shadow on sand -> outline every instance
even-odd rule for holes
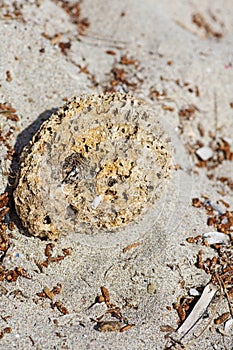
[[[10,170],[8,178],[8,184],[5,190],[8,194],[9,198],[9,204],[10,210],[5,219],[7,221],[13,221],[21,233],[27,236],[31,236],[26,228],[22,226],[20,219],[17,214],[15,208],[14,202],[13,195],[14,190],[17,185],[18,175],[19,177],[20,163],[20,158],[25,145],[26,147],[40,128],[44,121],[48,120],[52,114],[56,112],[58,108],[53,108],[43,112],[37,117],[33,123],[32,123],[20,133],[17,137],[16,142],[14,146],[14,150],[15,152],[11,163]]]

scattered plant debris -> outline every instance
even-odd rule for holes
[[[207,221],[207,225],[210,226],[214,227],[218,232],[221,232],[229,235],[233,233],[233,211],[229,210],[223,210],[220,206],[219,204],[223,204],[226,208],[228,207],[228,203],[223,202],[225,201],[220,201],[216,204],[211,201],[206,197],[204,198],[193,198],[192,201],[192,205],[196,208],[204,208],[208,217]]]
[[[7,126],[7,130],[2,130],[2,128],[0,128],[0,143],[1,143],[5,146],[7,153],[5,159],[12,161],[15,152],[13,148],[10,143],[10,141],[14,135],[15,130],[16,132],[16,127],[10,122],[18,122],[19,118],[15,110],[10,103],[4,102],[5,103],[0,103],[0,116],[6,117],[5,118],[10,121],[8,125]]]
[[[138,246],[142,244],[141,242],[137,242],[133,243],[123,248],[123,253],[125,253],[132,249],[137,247]]]
[[[71,20],[73,24],[77,25],[77,28],[80,35],[84,35],[87,29],[89,28],[90,24],[88,18],[82,17],[81,14],[81,10],[80,3],[79,1],[73,2],[73,1],[53,0],[56,4],[59,4],[64,11],[69,15]]]
[[[23,4],[20,4],[16,1],[9,2],[7,3],[3,0],[0,5],[1,13],[2,11],[0,19],[3,20],[15,20],[19,21],[23,23],[26,23],[25,19],[24,19],[22,10],[23,8]]]
[[[201,13],[194,13],[192,16],[192,21],[196,26],[204,31],[205,38],[212,37],[218,38],[218,39],[223,37],[223,33],[215,30],[209,23]],[[214,20],[215,22],[217,21],[216,16],[214,16]]]
[[[56,307],[58,311],[62,313],[64,315],[70,314],[69,313],[69,312],[67,308],[59,301],[57,301],[53,304],[51,304],[52,309],[53,308]]]
[[[103,286],[100,287],[102,296],[97,296],[94,303],[89,307],[89,308],[93,306],[94,304],[99,303],[104,303],[107,307],[107,309],[104,314],[99,317],[95,320],[96,324],[94,328],[95,329],[101,332],[107,332],[118,331],[122,333],[123,332],[129,330],[132,326],[133,328],[134,324],[129,324],[128,322],[123,316],[121,312],[121,308],[110,302],[110,294],[107,288]],[[103,317],[110,314],[112,318],[116,318],[118,321],[114,320],[110,320],[102,321]]]
[[[143,81],[138,74],[140,66],[139,61],[135,59],[129,57],[125,55],[122,55],[119,61],[115,63],[108,74],[110,78],[109,82],[103,86],[104,92],[125,92],[134,91]]]
[[[170,329],[166,337],[173,343],[165,349],[171,349],[179,344],[186,349],[185,345],[181,341],[191,330],[203,316],[208,306],[218,291],[220,293],[219,300],[213,311],[213,315],[210,319],[207,326],[203,330],[197,337],[198,338],[213,321],[219,332],[225,335],[228,333],[218,327],[223,323],[226,328],[226,323],[233,319],[233,309],[231,300],[233,296],[233,259],[232,248],[233,216],[233,212],[229,210],[229,204],[220,199],[216,204],[211,201],[205,196],[202,198],[193,198],[192,204],[196,209],[204,208],[208,216],[207,223],[210,226],[214,226],[217,232],[211,232],[193,237],[189,237],[185,240],[189,243],[200,244],[205,246],[209,246],[214,250],[216,254],[210,258],[203,259],[203,251],[200,249],[197,255],[196,267],[206,272],[210,277],[210,281],[204,288],[199,297],[199,288],[194,295],[185,296],[181,295],[173,305],[177,312],[179,317],[179,326],[175,333],[179,335],[179,339],[174,338]],[[220,301],[224,294],[229,310],[216,318],[216,315]],[[221,203],[225,208],[220,207]],[[192,340],[187,346],[194,341]]]
[[[72,248],[64,248],[62,249],[63,255],[59,255],[55,257],[53,255],[52,257],[53,249],[55,246],[56,245],[52,243],[48,243],[45,249],[45,255],[47,258],[42,262],[35,261],[36,264],[41,272],[43,271],[43,268],[47,268],[51,263],[55,263],[65,259],[66,257],[71,255],[72,253]]]
[[[31,279],[30,275],[26,272],[26,270],[21,267],[16,267],[13,269],[6,269],[4,265],[4,258],[7,252],[11,245],[10,240],[11,233],[7,233],[8,229],[12,230],[13,226],[11,222],[7,224],[4,221],[5,217],[9,211],[11,209],[8,207],[9,197],[8,192],[5,192],[0,195],[0,281],[15,282],[17,281],[18,277],[23,277],[29,279]]]
[[[5,334],[10,333],[12,333],[12,328],[10,327],[6,327],[1,331],[0,332],[0,339],[2,339],[3,338]]]
[[[64,315],[69,314],[69,312],[67,308],[61,303],[63,302],[57,301],[53,302],[55,296],[60,294],[62,290],[62,286],[61,283],[57,283],[57,285],[50,290],[49,287],[46,286],[44,287],[42,292],[38,292],[36,295],[41,298],[47,298],[51,300],[51,304],[50,305],[52,309],[57,308],[57,310],[63,314]]]

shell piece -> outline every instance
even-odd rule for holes
[[[17,212],[21,219],[23,224],[32,235],[43,237],[56,238],[61,234],[67,234],[71,232],[81,232],[94,234],[105,231],[111,232],[138,220],[155,202],[162,191],[165,182],[169,177],[171,166],[171,150],[165,139],[165,134],[152,110],[142,101],[119,93],[95,96],[75,97],[61,108],[46,121],[23,152],[21,159],[21,167],[19,180],[14,195]]]
[[[204,146],[200,148],[196,151],[196,153],[201,159],[205,161],[208,160],[213,157],[214,153],[212,149],[211,148],[207,146]]]
[[[203,234],[202,236],[205,242],[211,245],[214,244],[230,244],[230,236],[224,233],[215,231],[217,232],[208,232]]]

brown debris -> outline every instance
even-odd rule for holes
[[[227,298],[231,298],[233,294],[233,260],[232,249],[216,244],[212,247],[214,247],[217,253],[218,254],[211,258],[203,259],[203,254],[202,250],[199,250],[197,257],[196,267],[201,269],[211,276],[211,280],[213,284],[217,284],[224,287],[225,293]]]
[[[230,312],[226,312],[224,313],[214,320],[214,323],[217,325],[224,323],[230,316]]]
[[[26,23],[25,19],[23,17],[22,8],[22,4],[18,4],[17,1],[13,1],[9,4],[11,5],[5,4],[1,4],[1,9],[4,9],[3,14],[3,18],[6,20],[15,20],[23,22],[21,23]]]
[[[16,270],[10,270],[6,272],[5,275],[5,279],[9,282],[14,282],[18,279],[19,275]]]
[[[196,111],[196,107],[192,104],[190,104],[190,105],[184,108],[180,109],[178,113],[179,117],[185,120],[190,120],[194,118],[195,116]]]
[[[122,333],[128,330],[134,326],[134,324],[129,324],[122,326],[122,324],[120,322],[116,321],[99,321],[101,322],[97,322],[96,329],[101,332],[115,332],[120,331],[118,332]]]
[[[15,267],[15,269],[9,270],[3,270],[0,274],[0,280],[6,279],[5,280],[8,282],[16,282],[19,276],[29,279],[31,279],[31,277],[27,274],[26,270],[25,270],[21,267]]]
[[[199,28],[203,29],[205,33],[205,38],[212,37],[218,38],[218,39],[223,37],[223,33],[221,33],[217,31],[214,30],[209,23],[208,23],[203,15],[199,13],[194,13],[192,16],[192,22]]]
[[[189,243],[195,243],[199,241],[202,237],[203,236],[199,235],[195,237],[190,237],[186,238],[186,241]]]
[[[8,69],[6,72],[6,80],[7,82],[11,82],[12,80],[12,76],[10,71]]]
[[[59,0],[54,0],[54,2],[60,5],[69,16],[73,24],[76,24],[77,26],[78,31],[80,35],[84,35],[87,29],[89,28],[90,24],[88,18],[85,18],[81,17],[81,13],[80,2],[75,2]]]
[[[7,159],[12,160],[15,152],[12,146],[10,145],[9,140],[10,140],[14,130],[15,130],[15,127],[10,124],[12,123],[9,123],[9,128],[5,135],[3,133],[1,129],[0,132],[0,142],[2,142],[6,148],[7,153],[5,159]],[[3,116],[4,116],[9,120],[16,122],[20,119],[19,118],[15,112],[17,111],[12,107],[10,103],[0,103],[0,115]]]
[[[203,206],[203,202],[198,198],[193,198],[192,201],[192,206],[194,206],[196,208],[201,208]]]
[[[57,283],[57,286],[53,287],[51,291],[46,285],[43,289],[43,292],[39,292],[38,291],[37,296],[44,298],[46,298],[46,297],[50,299],[51,300],[53,300],[55,296],[56,295],[61,293],[62,289],[62,285],[59,283]]]
[[[109,331],[118,331],[122,333],[122,332],[126,331],[131,328],[135,324],[122,324],[123,320],[123,317],[121,312],[121,308],[117,306],[114,304],[110,303],[110,294],[106,287],[102,286],[101,291],[102,295],[101,296],[97,296],[94,303],[88,308],[90,308],[97,303],[101,303],[104,302],[107,307],[107,309],[104,314],[99,317],[96,321],[97,323],[95,327],[95,329],[102,332]],[[100,321],[104,316],[108,315],[109,313],[112,317],[117,319],[118,321],[109,320],[105,321]]]
[[[149,97],[152,101],[157,100],[162,100],[166,98],[167,96],[166,92],[164,91],[160,91],[155,88],[156,87],[151,86],[150,88]]]
[[[54,249],[55,245],[54,243],[50,243],[46,245],[45,252],[45,256],[50,257],[51,257],[53,252],[53,247]]]
[[[67,42],[62,41],[62,33],[57,33],[53,36],[50,36],[44,32],[43,31],[42,36],[50,41],[52,45],[58,45],[58,46],[63,54],[67,55],[67,49],[68,51],[71,47],[71,42],[69,41],[65,41]],[[43,53],[43,50],[42,51]]]
[[[1,260],[0,267],[0,280],[2,281],[6,276],[6,275],[9,271],[4,268],[1,264],[8,249],[10,245],[9,239],[9,235],[7,235],[7,233],[8,225],[4,223],[3,222],[5,215],[9,212],[10,208],[5,206],[7,205],[9,200],[8,193],[9,192],[5,192],[1,194],[0,195],[0,209],[1,207],[0,214],[0,247],[1,257],[0,262]]]
[[[59,301],[56,301],[55,303],[50,306],[55,307],[59,310],[57,311],[59,311],[64,315],[69,314],[69,312],[67,308]]]
[[[122,327],[121,323],[117,321],[100,321],[102,322],[97,322],[96,329],[101,332],[113,332],[120,331],[120,330]]]
[[[53,250],[53,249],[55,246],[56,245],[52,243],[48,243],[45,249],[45,255],[47,258],[42,262],[35,261],[36,264],[42,273],[43,268],[47,268],[51,263],[55,263],[64,260],[68,255],[69,257],[72,253],[72,248],[64,248],[62,249],[63,255],[59,255],[56,257],[52,256]]]
[[[59,42],[59,43],[58,45],[61,50],[62,53],[66,55],[67,54],[67,50],[71,48],[71,42]]]
[[[219,211],[216,215],[216,206],[211,203],[208,199],[205,200],[197,198],[193,198],[192,201],[192,205],[196,208],[203,208],[206,210],[206,214],[208,215],[207,221],[207,225],[209,226],[213,226],[218,232],[222,232],[227,234],[231,234],[233,231],[233,211],[227,210],[223,213]],[[229,208],[229,205],[221,200],[220,201],[225,204],[223,205]]]
[[[162,109],[167,111],[172,112],[176,109],[175,108],[167,105],[162,105]]]
[[[109,292],[106,287],[102,286],[101,287],[101,292],[104,299],[104,301],[107,307],[110,307],[110,296]]]
[[[112,50],[106,50],[106,53],[109,55],[116,55],[116,52]]]
[[[43,290],[43,291],[46,296],[47,297],[51,300],[53,300],[54,296],[55,296],[53,292],[51,291],[50,290],[46,285]]]
[[[62,290],[62,286],[61,283],[57,283],[57,286],[53,287],[52,291],[51,292],[55,295],[60,294]]]
[[[205,130],[203,125],[201,124],[203,123],[198,123],[198,127],[197,125],[198,129],[199,132],[201,137],[204,137],[205,133]]]
[[[224,292],[229,307],[229,311],[216,318],[214,322],[217,326],[223,323],[231,316],[233,316],[233,311],[230,300],[233,296],[233,261],[232,248],[218,244],[213,244],[211,248],[214,248],[216,253],[213,257],[204,259],[202,250],[199,250],[197,256],[196,267],[203,270],[210,276],[212,284],[220,287],[220,290]],[[207,223],[208,225],[213,226],[219,231],[227,234],[232,232],[232,218],[233,216],[231,211],[226,211],[223,215],[218,208],[210,202],[205,195],[204,199],[194,198],[193,201],[193,206],[197,208],[204,208],[208,216]],[[181,321],[186,318],[186,308],[183,307],[183,303],[177,303],[175,307],[179,315]],[[193,238],[191,237],[186,240],[190,243],[198,243],[202,242],[203,245],[207,245],[204,239],[198,239],[203,237],[202,236],[198,236]],[[225,207],[229,208],[228,203],[222,201]]]
[[[233,161],[233,150],[231,150],[231,147],[228,141],[227,141],[223,138],[217,138],[216,139],[214,135],[211,135],[211,140],[209,143],[208,147],[212,149],[213,153],[213,157],[212,157],[208,160],[203,161],[196,155],[198,159],[196,166],[200,168],[207,168],[208,172],[213,170],[223,163],[223,161]],[[199,141],[198,141],[193,145],[189,145],[189,148],[193,150],[192,154],[195,154],[196,150],[204,145]],[[214,177],[214,173],[207,173],[208,178],[209,177]],[[233,181],[229,181],[230,183]]]
[[[62,251],[64,255],[64,256],[68,256],[72,254],[72,248],[63,248]]]
[[[133,248],[134,248],[142,244],[141,242],[136,242],[134,243],[133,243],[129,245],[124,248],[123,249],[123,253],[125,253]]]
[[[126,325],[121,328],[120,329],[120,333],[124,332],[128,330],[134,326],[136,325],[133,324],[128,324]]]
[[[229,204],[223,200],[221,199],[218,201],[220,202],[227,208],[231,207],[230,206],[230,204]]]
[[[8,334],[11,333],[12,333],[12,328],[11,327],[7,327],[3,329],[0,333],[0,338],[1,340],[4,336],[4,335],[8,333]]]
[[[138,66],[139,64],[138,60],[134,59],[130,58],[132,59],[128,58],[126,55],[122,55],[124,56],[121,56],[120,61],[119,63],[123,65],[134,65]]]
[[[11,209],[8,207],[3,209],[0,211],[0,221],[2,221],[2,220],[9,211]]]
[[[163,332],[167,332],[171,333],[175,331],[175,328],[169,325],[164,325],[160,327],[160,331]]]
[[[233,160],[233,150],[231,145],[227,138],[222,137],[217,135],[218,128],[215,124],[215,130],[211,130],[207,131],[202,123],[197,120],[196,112],[201,112],[197,106],[192,104],[179,110],[178,114],[180,119],[179,132],[185,136],[183,137],[188,137],[188,142],[185,138],[185,145],[188,152],[192,157],[194,161],[197,168],[206,168],[206,176],[213,180],[217,180],[215,169],[221,165],[224,161],[228,161],[228,162]],[[201,157],[199,152],[202,147],[205,148],[209,155],[209,158],[203,160]],[[221,181],[232,189],[233,187],[233,181],[230,179],[224,181],[224,177]],[[209,138],[209,141],[204,143],[203,140],[193,139],[198,136],[195,135],[199,132],[201,138],[205,136]],[[197,130],[193,129],[196,127]]]
[[[17,116],[16,111],[12,106],[10,103],[0,103],[0,114],[5,115],[8,120],[17,121],[15,122],[19,121],[19,117]]]
[[[24,268],[20,267],[16,267],[15,270],[19,276],[21,276],[28,279],[31,279],[31,277]]]
[[[37,296],[41,298],[47,298],[53,301],[56,295],[60,294],[62,290],[62,286],[61,283],[57,283],[57,285],[50,290],[50,288],[46,286],[44,287],[42,292],[40,292],[36,293]],[[51,308],[55,308],[55,307],[64,315],[69,313],[68,309],[59,301],[55,301],[54,303],[52,302],[51,304]]]
[[[179,318],[180,319],[179,324],[185,320],[192,309],[192,308],[195,303],[196,299],[195,297],[183,296],[179,296],[177,302],[173,303],[173,308],[177,311]]]
[[[119,61],[115,62],[113,66],[108,74],[110,78],[108,85],[104,87],[104,91],[113,93],[119,90],[119,88],[123,89],[123,90],[128,92],[129,89],[133,91],[137,88],[138,83],[142,83],[141,82],[136,73],[139,68],[139,61],[135,59],[131,58],[129,58],[125,55],[122,55]]]

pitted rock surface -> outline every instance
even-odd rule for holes
[[[61,108],[46,121],[23,152],[21,158],[21,166],[18,184],[14,194],[16,209],[24,225],[32,235],[54,239],[63,234],[74,232],[94,234],[105,231],[113,232],[123,228],[128,225],[137,224],[143,216],[156,202],[164,188],[166,181],[170,178],[172,156],[167,136],[152,108],[142,101],[127,95],[117,93],[104,95],[75,97]]]

